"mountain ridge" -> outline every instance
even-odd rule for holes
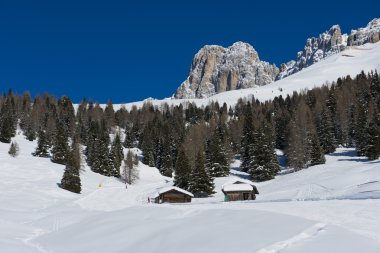
[[[365,27],[354,30],[349,34],[342,34],[341,29],[339,25],[334,25],[328,30],[316,37],[307,38],[304,49],[297,53],[296,59],[280,65],[280,68],[273,64],[260,60],[257,52],[250,44],[243,42],[235,42],[232,46],[225,48],[221,46],[213,45],[207,45],[201,48],[195,56],[192,62],[187,79],[178,87],[173,97],[179,99],[206,98],[222,92],[263,86],[294,74],[330,56],[346,50],[354,46],[360,46],[369,43],[377,43],[380,39],[380,19],[376,18],[371,21]]]

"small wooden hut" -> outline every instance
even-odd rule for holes
[[[192,197],[194,197],[193,194],[187,191],[177,187],[171,186],[172,187],[167,187],[160,189],[157,193],[154,198],[154,202],[157,203],[186,203],[191,202]]]
[[[224,193],[225,197],[225,201],[238,201],[251,200],[255,200],[256,198],[256,194],[260,194],[259,193],[256,186],[251,181],[247,180],[240,179],[236,179],[229,182],[228,182],[222,186],[222,192]]]

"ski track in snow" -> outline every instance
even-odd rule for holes
[[[323,233],[326,229],[326,224],[321,223],[317,223],[311,227],[292,237],[286,240],[278,242],[265,248],[259,250],[257,253],[278,253],[284,250],[284,249],[288,249],[292,247],[293,245],[306,240],[312,239],[312,238],[317,236],[321,233]]]
[[[35,242],[33,242],[33,239],[37,238],[42,235],[47,233],[47,232],[41,229],[35,229],[34,233],[29,236],[21,241],[31,248],[35,248],[38,252],[43,253],[49,253],[49,251],[46,251],[42,246]]]

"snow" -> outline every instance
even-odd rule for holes
[[[173,186],[169,186],[167,187],[161,188],[154,197],[158,197],[159,195],[169,191],[174,190],[185,194],[189,196],[193,197],[195,196],[191,193],[187,191],[177,187]]]
[[[81,171],[82,187],[82,194],[73,194],[58,187],[65,166],[51,163],[49,159],[30,156],[37,144],[26,140],[21,135],[13,138],[20,144],[20,155],[14,159],[8,155],[9,144],[0,143],[0,252],[36,253],[45,252],[57,253],[86,252],[164,252],[169,253],[180,252],[257,252],[261,253],[274,252],[380,252],[380,160],[368,161],[364,158],[358,157],[352,149],[338,149],[336,153],[327,156],[327,163],[289,174],[277,176],[274,180],[255,184],[260,192],[256,201],[223,202],[224,196],[221,190],[222,186],[237,180],[245,182],[246,174],[233,169],[230,176],[215,179],[216,192],[213,197],[200,199],[194,198],[192,203],[171,205],[147,203],[148,197],[166,187],[171,187],[173,183],[171,178],[161,176],[156,168],[146,166],[140,163],[138,167],[140,178],[137,183],[126,188],[124,183],[114,178],[107,178],[93,172],[85,165]],[[238,167],[238,160],[233,167]]]
[[[222,187],[223,191],[227,192],[242,191],[252,191],[253,189],[252,185],[246,184],[227,184]]]
[[[254,186],[255,186],[253,182],[252,181],[240,178],[234,178],[225,183],[222,187],[227,186],[225,185],[236,184],[242,183],[244,184],[248,184]]]

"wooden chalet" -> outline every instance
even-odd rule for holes
[[[222,192],[224,193],[225,197],[225,201],[238,201],[251,200],[255,200],[256,198],[256,194],[260,194],[259,193],[256,186],[251,181],[242,179],[237,179],[229,182],[228,182],[222,186]]]
[[[177,187],[171,186],[172,187],[168,187],[160,189],[154,197],[154,202],[157,203],[186,203],[191,202],[191,200],[194,196],[193,194],[187,191]]]

